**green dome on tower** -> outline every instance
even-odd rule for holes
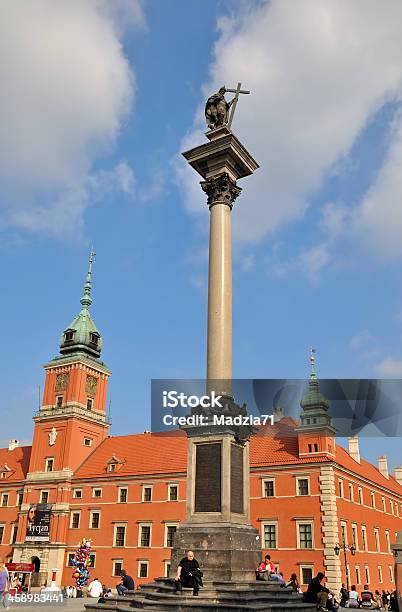
[[[67,328],[63,332],[60,339],[60,353],[66,355],[78,352],[82,352],[94,357],[99,358],[101,353],[102,345],[102,338],[96,326],[89,313],[89,307],[92,303],[91,294],[91,282],[93,257],[96,254],[92,251],[90,255],[89,263],[89,267],[84,288],[84,293],[81,299],[82,308],[79,314]]]
[[[300,404],[302,411],[300,417],[302,426],[331,425],[331,417],[328,412],[330,407],[330,401],[320,392],[319,381],[315,369],[315,349],[311,349],[310,360],[311,369],[308,390],[302,398]]]

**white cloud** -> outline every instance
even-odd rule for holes
[[[386,378],[402,378],[402,360],[396,360],[392,358],[388,357],[389,358],[385,358],[375,366],[375,369],[378,374]]]
[[[309,248],[303,249],[294,258],[287,260],[273,260],[269,262],[269,270],[279,277],[283,277],[289,274],[295,272],[306,275],[310,281],[315,282],[317,281],[323,269],[331,263],[331,257],[326,243],[321,243]]]
[[[15,0],[3,6],[0,24],[0,78],[3,85],[0,91],[0,214],[2,227],[15,226],[33,230],[57,231],[82,226],[84,212],[89,200],[88,188],[94,161],[113,146],[123,121],[130,110],[133,102],[134,76],[122,51],[121,38],[124,21],[143,25],[140,0],[118,0],[112,5],[104,0],[88,0],[84,3],[65,0]],[[123,162],[115,168],[123,192],[131,188],[132,178]]]
[[[350,347],[354,350],[358,350],[365,346],[373,340],[373,336],[369,330],[365,329],[353,335],[350,341]]]
[[[327,0],[313,3],[309,0],[274,0],[250,11],[240,21],[230,17],[220,21],[220,37],[215,48],[210,81],[203,90],[209,94],[223,84],[233,86],[240,80],[252,93],[239,101],[234,122],[234,130],[262,167],[251,177],[242,181],[244,192],[236,203],[233,214],[235,235],[239,240],[251,242],[259,240],[285,223],[302,217],[308,205],[310,195],[317,191],[327,173],[347,155],[356,139],[372,116],[388,101],[400,99],[402,77],[402,38],[399,31],[402,18],[402,4],[395,0],[380,5],[374,0]],[[202,198],[195,173],[182,170],[180,176],[187,208],[200,209]],[[338,210],[326,208],[326,222],[330,230],[339,232],[343,216]],[[202,134],[187,136],[182,151],[191,141],[197,144],[203,142]],[[322,262],[326,255],[322,249]]]

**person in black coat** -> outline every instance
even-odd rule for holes
[[[186,556],[180,561],[175,580],[175,585],[176,591],[181,591],[183,587],[188,587],[193,589],[193,595],[198,597],[200,586],[203,586],[202,581],[202,573],[200,570],[198,562],[195,558],[193,551],[189,550]]]
[[[323,572],[319,572],[315,578],[313,578],[308,586],[308,588],[304,595],[304,600],[308,603],[315,603],[318,610],[334,610],[332,603],[328,598],[330,591],[326,587],[321,584],[325,576]]]

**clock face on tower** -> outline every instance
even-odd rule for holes
[[[67,389],[68,383],[68,374],[66,373],[60,373],[56,375],[56,377],[55,392],[58,393],[63,392]]]
[[[96,395],[98,380],[96,377],[88,375],[86,379],[86,393],[90,395]]]

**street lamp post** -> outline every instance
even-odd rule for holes
[[[334,551],[337,556],[339,556],[341,550],[343,550],[346,581],[347,590],[349,591],[350,584],[349,581],[349,577],[347,569],[347,551],[349,551],[353,557],[356,553],[356,549],[354,545],[350,546],[352,547],[347,547],[344,537],[342,540],[342,547],[340,547],[338,543],[334,548]]]

